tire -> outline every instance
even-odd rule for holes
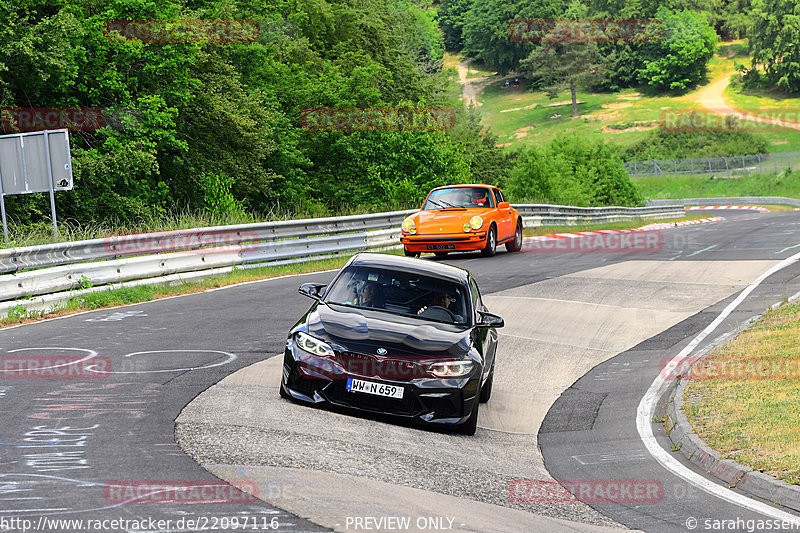
[[[485,383],[481,389],[479,398],[481,403],[485,403],[490,400],[492,391],[493,381],[495,362],[493,361],[492,367],[489,375]]]
[[[433,254],[438,258],[445,258],[447,257],[449,252],[438,251]]]
[[[514,239],[506,243],[505,245],[508,252],[519,252],[522,248],[523,233],[522,222],[521,220],[518,220],[515,232]]]
[[[481,250],[481,255],[485,257],[491,257],[495,255],[496,251],[496,237],[497,235],[496,228],[493,224],[490,228],[489,232],[487,236],[487,241],[486,245],[482,251]]]
[[[411,252],[404,248],[404,253],[406,257],[419,257],[420,253],[418,252]]]
[[[471,436],[476,433],[479,407],[479,400],[482,393],[479,389],[478,395],[473,403],[473,408],[470,416],[468,420],[462,424],[458,426],[458,432],[464,435]]]

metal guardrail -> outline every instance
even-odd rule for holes
[[[786,169],[795,169],[800,168],[800,151],[792,152],[773,153],[744,156],[720,157],[634,161],[625,162],[624,167],[630,176],[651,176],[677,174],[715,174],[726,175],[728,178],[751,173],[778,173]]]
[[[727,197],[705,198],[674,199],[658,200],[652,200],[647,202],[647,206],[663,206],[679,204],[687,206],[726,205],[788,205],[800,207],[800,200],[781,196],[749,196],[745,197]]]
[[[389,228],[393,226],[399,226],[404,218],[415,210],[313,219],[307,219],[191,229],[122,236],[112,236],[107,238],[0,250],[0,274],[16,272],[23,270],[92,261],[115,259],[145,254],[172,252],[182,250],[197,250],[205,248],[273,240]]]
[[[289,259],[310,258],[398,245],[400,235],[399,226],[404,218],[415,211],[400,211],[387,213],[184,230],[10,249],[0,251],[0,266],[6,273],[0,276],[0,316],[19,304],[25,309],[41,308],[44,303],[58,301],[57,293],[65,294],[64,298],[101,289],[100,285],[147,280],[179,280],[186,277],[195,278],[228,271],[237,266],[256,266]],[[594,223],[635,218],[677,218],[685,215],[682,206],[584,208],[565,206],[531,204],[514,206],[522,213],[525,227]],[[37,300],[18,300],[38,296]]]

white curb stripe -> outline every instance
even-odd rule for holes
[[[782,521],[787,521],[800,525],[800,517],[778,509],[727,489],[693,471],[680,463],[658,444],[653,432],[651,422],[656,404],[662,393],[669,386],[670,381],[659,374],[642,399],[637,409],[636,424],[639,435],[652,457],[669,471],[708,493],[734,504]],[[677,355],[668,364],[680,364],[681,360],[689,356],[694,349],[725,320],[760,283],[770,276],[800,259],[800,252],[782,261],[762,274],[739,294],[726,308]]]

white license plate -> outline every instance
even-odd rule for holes
[[[346,389],[351,392],[359,392],[379,396],[399,399],[403,399],[404,389],[400,386],[390,385],[351,378],[347,379]]]

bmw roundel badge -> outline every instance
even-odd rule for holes
[[[381,355],[385,355],[387,354],[387,350],[384,348],[378,348],[377,351],[378,354]]]

